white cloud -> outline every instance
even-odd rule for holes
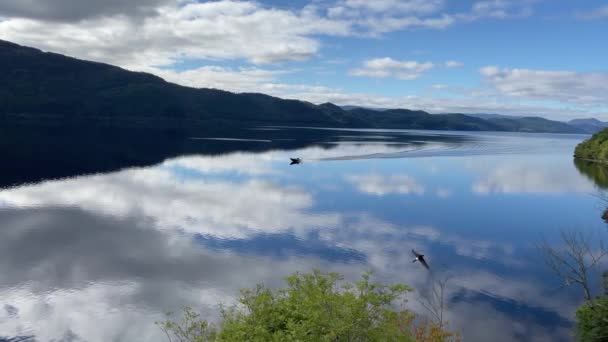
[[[410,176],[402,174],[397,174],[388,176],[379,174],[370,174],[368,175],[350,175],[346,177],[347,181],[354,185],[359,191],[377,196],[381,196],[392,193],[399,194],[409,194],[411,193],[420,195],[424,194],[425,190],[424,186],[418,183],[415,179]]]
[[[414,16],[384,17],[380,18],[370,17],[365,17],[358,20],[357,25],[364,27],[364,34],[375,36],[394,31],[398,31],[406,29],[415,28],[443,29],[455,23],[456,19],[452,16],[445,14],[439,16],[427,18],[422,18]]]
[[[421,63],[416,61],[398,61],[388,57],[383,58],[378,58],[365,61],[362,67],[357,69],[351,70],[350,74],[354,76],[360,76],[376,78],[394,77],[403,80],[412,80],[421,76],[421,74],[433,68],[435,64],[428,62]]]
[[[91,0],[56,0],[52,1],[44,0],[3,0],[0,4],[0,12],[6,17],[18,17],[33,18],[45,20],[62,21],[77,21],[93,17],[97,17],[117,15],[127,15],[137,17],[154,16],[158,7],[171,1],[172,0],[132,0],[128,1],[118,0],[107,0],[103,1]]]
[[[474,3],[472,7],[472,11],[474,15],[481,15],[491,17],[503,18],[507,16],[507,12],[506,11],[509,5],[509,2],[502,0],[493,0],[491,1],[482,1]]]
[[[486,16],[497,16],[490,9],[493,5],[481,3],[474,5],[471,13],[446,13],[444,0],[380,0],[376,1],[344,0],[326,4],[314,2],[301,8],[276,8],[258,2],[225,0],[200,2],[185,0],[92,1],[58,0],[51,5],[46,0],[7,0],[0,3],[0,10],[5,18],[0,24],[0,37],[18,43],[97,61],[107,62],[134,69],[170,64],[185,59],[215,59],[246,60],[255,64],[272,63],[306,59],[318,55],[321,48],[320,36],[377,36],[384,33],[412,28],[442,29],[460,21],[469,21]]]
[[[388,57],[376,58],[364,61],[361,67],[352,70],[348,73],[353,76],[369,77],[374,78],[384,78],[391,77],[403,80],[412,80],[420,77],[425,72],[434,68],[435,64],[428,62],[422,62],[407,60],[401,61]],[[442,64],[448,68],[454,68],[461,67],[465,64],[457,61],[451,60]]]
[[[602,72],[588,72],[556,71],[500,68],[495,66],[487,66],[480,69],[480,73],[490,85],[502,95],[522,97],[541,100],[550,100],[564,102],[571,102],[584,105],[595,104],[608,106],[608,73]]]
[[[250,92],[255,90],[260,91],[260,86],[267,85],[273,83],[278,75],[285,73],[285,71],[254,68],[244,68],[234,69],[216,66],[205,66],[199,68],[182,71],[177,71],[166,69],[150,68],[148,71],[164,78],[165,80],[187,86],[202,88],[214,88],[236,92]]]
[[[405,1],[387,0],[367,2],[357,0],[333,2],[325,6],[320,2],[300,8],[274,8],[258,2],[221,0],[200,3],[181,0],[142,0],[111,6],[115,1],[94,4],[89,0],[82,1],[83,7],[71,0],[59,0],[53,9],[41,0],[11,1],[0,4],[22,12],[3,11],[4,20],[0,21],[0,37],[23,44],[87,59],[111,63],[135,70],[145,71],[160,75],[170,81],[189,86],[218,88],[238,92],[261,92],[281,97],[300,99],[316,103],[329,102],[345,105],[423,109],[432,112],[456,112],[471,113],[485,111],[513,114],[528,113],[566,119],[583,116],[606,118],[607,78],[606,73],[579,73],[518,69],[486,69],[484,76],[495,92],[489,95],[484,89],[482,96],[423,97],[407,95],[392,97],[371,93],[349,93],[341,89],[316,85],[282,82],[280,76],[293,71],[268,67],[221,67],[215,60],[235,60],[263,64],[305,59],[320,55],[322,47],[322,36],[368,36],[415,27],[443,28],[458,22],[465,22],[483,17],[499,17],[495,11],[502,8],[512,16],[530,6],[530,0],[520,2],[488,1],[475,3],[468,13],[447,13],[444,1]],[[351,71],[353,75],[372,77],[395,77],[401,79],[416,79],[435,66],[458,67],[458,60],[435,64],[429,62],[399,61],[388,58],[377,58]],[[170,69],[174,62],[209,59],[205,66],[184,70]],[[554,104],[514,103],[509,97],[525,97],[530,100],[567,102],[575,106],[568,108]],[[433,95],[438,96],[444,86],[433,86]],[[57,9],[73,6],[75,12],[71,14]],[[457,89],[450,86],[451,96]]]
[[[445,1],[441,0],[379,0],[375,1],[355,0],[343,0],[330,5],[327,9],[327,16],[330,18],[341,19],[346,19],[352,22],[353,26],[360,34],[373,36],[392,31],[416,27],[437,28],[444,28],[452,24],[453,20],[447,15],[437,13],[444,8]]]
[[[444,7],[445,1],[443,0],[378,0],[374,1],[360,0],[344,0],[341,5],[348,8],[357,9],[365,11],[370,11],[378,13],[388,12],[389,11],[399,13],[412,13],[423,14],[434,13],[440,10]]]
[[[76,56],[82,58],[111,63],[134,69],[170,64],[183,59],[245,59],[255,63],[269,63],[310,58],[318,53],[321,43],[311,36],[316,34],[347,35],[350,31],[350,23],[342,20],[327,20],[308,10],[295,11],[267,8],[255,2],[237,1],[223,1],[181,4],[175,0],[167,5],[157,8],[158,15],[137,19],[124,15],[105,16],[74,22],[56,22],[25,18],[10,18],[0,23],[0,37],[19,43]]]
[[[518,2],[499,0],[475,2],[468,11],[451,13],[445,9],[446,0],[379,0],[375,1],[355,0],[343,0],[329,6],[327,12],[328,18],[336,18],[347,19],[353,23],[353,27],[359,34],[377,36],[389,32],[400,30],[416,28],[443,29],[460,22],[469,22],[485,18],[502,19],[529,15],[532,11],[531,6],[532,0]]]
[[[585,12],[580,12],[576,14],[576,17],[580,19],[587,20],[591,20],[604,18],[608,18],[608,5],[606,5],[597,8],[593,10]]]
[[[458,61],[451,60],[444,63],[445,67],[450,68],[456,68],[463,67],[464,65],[463,63]]]
[[[307,6],[299,10],[271,8],[256,2],[223,0],[199,3],[180,0],[140,0],[133,2],[114,4],[115,1],[92,4],[90,0],[79,2],[64,0],[50,7],[40,0],[29,0],[25,2],[10,1],[4,3],[6,19],[0,22],[0,37],[22,44],[87,59],[115,64],[132,69],[141,70],[157,66],[166,66],[184,59],[242,59],[258,64],[307,59],[318,54],[321,46],[318,35],[340,36],[377,34],[414,27],[444,28],[455,22],[449,15],[419,16],[433,13],[441,9],[443,1],[380,1],[372,3],[357,1],[342,2],[343,12],[336,6],[323,11],[312,5]],[[352,17],[337,14],[351,10],[359,11]]]
[[[486,1],[479,1],[474,3],[471,8],[470,12],[466,13],[461,13],[455,16],[460,20],[465,22],[478,20],[486,18],[502,19],[528,17],[533,13],[533,9],[532,5],[538,0],[520,0],[516,1],[510,0],[488,0]]]

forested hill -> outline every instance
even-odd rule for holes
[[[581,129],[564,123],[538,118],[494,118],[486,119],[460,114],[430,114],[426,112],[398,109],[381,111],[361,108],[347,110],[329,103],[318,105],[303,101],[282,99],[262,94],[248,93],[239,94],[213,89],[197,89],[176,85],[150,74],[128,71],[112,65],[81,60],[53,53],[46,53],[39,50],[0,40],[0,116],[4,124],[16,122],[31,124],[80,125],[96,124],[147,127],[203,127],[208,129],[218,126],[223,128],[249,125],[283,125],[420,129],[553,132],[568,133],[581,133]]]
[[[595,161],[608,162],[608,128],[595,134],[589,139],[581,143],[577,146],[575,150],[574,157],[579,159],[586,160]]]
[[[107,120],[176,119],[188,119],[209,123],[215,121],[277,123],[355,125],[356,121],[349,117],[345,111],[321,108],[306,102],[279,99],[259,94],[238,94],[212,89],[194,89],[166,82],[161,78],[148,74],[128,71],[114,66],[80,60],[53,53],[44,53],[38,50],[0,41],[0,83],[4,85],[0,89],[0,113],[19,114],[29,114],[57,116],[66,119],[103,118]]]

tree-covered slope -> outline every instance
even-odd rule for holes
[[[595,134],[589,139],[579,144],[575,149],[574,155],[576,158],[583,159],[602,161],[608,161],[608,129],[605,129]]]
[[[128,71],[111,65],[80,60],[53,53],[48,53],[6,42],[0,41],[0,84],[5,85],[0,88],[0,114],[19,114],[54,115],[69,119],[98,117],[111,118],[184,119],[201,120],[207,122],[219,121],[242,122],[247,121],[281,123],[350,125],[356,125],[358,121],[343,111],[337,113],[306,102],[280,99],[260,94],[238,94],[212,89],[195,89],[166,82],[160,78],[149,74]]]
[[[564,122],[546,119],[541,117],[531,116],[513,116],[497,114],[467,114],[466,116],[484,120],[489,124],[494,126],[496,131],[523,132],[556,133],[575,133],[579,134],[588,132],[581,128]],[[462,114],[453,114],[456,115],[464,115]]]
[[[353,116],[371,124],[375,127],[419,129],[454,130],[487,131],[504,131],[498,126],[485,120],[461,114],[430,114],[424,111],[401,109],[393,109],[380,111],[361,108],[357,108],[349,111]]]
[[[462,114],[430,114],[426,112],[401,109],[377,110],[362,108],[345,109],[329,103],[318,105],[303,101],[282,99],[262,94],[252,93],[238,94],[215,89],[198,89],[176,85],[150,74],[128,71],[112,65],[81,60],[54,53],[50,53],[0,40],[0,122],[19,121],[29,124],[82,125],[100,124],[124,127],[132,126],[153,128],[168,127],[183,129],[264,125],[281,125],[423,129],[490,131],[524,131],[574,133],[579,131],[569,125],[540,118],[484,119]]]
[[[508,131],[527,132],[563,133],[586,133],[582,129],[575,127],[564,122],[556,121],[538,117],[516,117],[512,119],[499,118],[489,119],[487,120],[499,126]]]

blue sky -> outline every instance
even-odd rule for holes
[[[496,113],[538,115],[561,120],[592,116],[608,120],[608,1],[524,0],[490,0],[468,1],[444,0],[356,0],[238,1],[148,0],[119,1],[75,0],[4,0],[0,5],[0,38],[81,58],[111,63],[130,69],[154,73],[170,81],[190,86],[219,88],[239,92],[261,92],[286,98],[295,98],[316,103],[328,102],[376,107],[394,107],[423,109],[432,112]]]

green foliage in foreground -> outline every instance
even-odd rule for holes
[[[584,342],[591,341],[608,341],[608,297],[599,297],[593,301],[582,304],[576,311],[577,325],[577,339]]]
[[[585,342],[608,341],[608,271],[605,271],[602,275],[602,279],[603,295],[599,296],[592,301],[586,302],[579,307],[576,312],[577,324],[577,340]]]
[[[595,134],[589,139],[579,144],[575,149],[574,155],[576,158],[603,161],[608,161],[608,129],[605,129]]]
[[[334,273],[324,273],[316,270],[309,274],[295,273],[287,278],[287,288],[273,291],[260,285],[253,289],[242,290],[238,306],[229,310],[222,310],[223,321],[217,327],[203,320],[190,309],[186,309],[181,322],[167,321],[157,323],[170,340],[203,342],[208,341],[445,341],[458,338],[442,330],[440,326],[428,323],[415,325],[415,315],[404,308],[405,296],[411,289],[404,284],[386,285],[370,281],[370,274],[365,274],[360,281],[353,284],[347,283],[342,284],[342,277]]]

